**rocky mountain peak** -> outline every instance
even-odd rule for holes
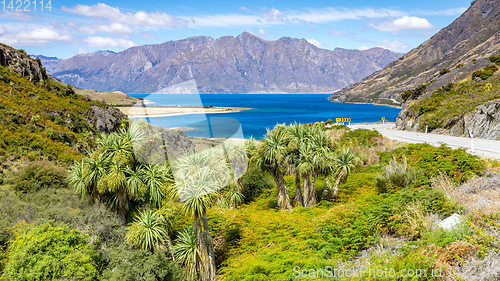
[[[22,77],[30,77],[30,79],[33,83],[37,83],[42,80],[46,81],[48,77],[44,70],[40,60],[35,60],[33,59],[23,51],[17,50],[11,47],[0,43],[0,65],[8,68],[15,72]]]
[[[405,90],[413,89],[421,85],[439,77],[440,70],[453,68],[460,64],[471,63],[471,59],[488,56],[497,52],[500,46],[500,37],[496,35],[500,29],[500,0],[475,0],[471,5],[460,17],[426,41],[397,60],[387,65],[384,69],[374,73],[366,78],[339,91],[331,96],[330,100],[346,101],[379,102],[384,99],[398,99]]]
[[[195,78],[201,93],[247,93],[252,92],[265,93],[276,92],[307,93],[332,92],[361,79],[381,68],[402,55],[384,50],[375,50],[370,53],[348,50],[338,50],[332,51],[318,48],[305,40],[286,37],[273,41],[268,41],[246,32],[236,37],[226,36],[216,39],[205,36],[198,36],[176,41],[170,41],[160,44],[137,46],[116,54],[110,54],[104,57],[88,57],[84,60],[74,57],[69,59],[47,62],[49,72],[63,81],[81,88],[88,88],[104,91],[117,90],[129,93],[155,92],[169,86]]]

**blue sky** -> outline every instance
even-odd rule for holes
[[[20,8],[28,11],[11,11],[8,4],[12,1],[15,10],[21,1],[16,0],[6,0],[5,8],[0,2],[0,42],[17,48],[25,49],[28,53],[67,58],[79,53],[85,53],[101,50],[121,51],[136,45],[153,44],[195,36],[205,35],[214,38],[228,35],[235,36],[247,31],[267,40],[275,40],[285,36],[305,39],[321,48],[332,49],[337,47],[351,49],[365,49],[375,47],[381,47],[400,52],[406,52],[417,46],[433,35],[440,29],[448,25],[470,6],[471,0],[452,0],[433,1],[429,0],[411,1],[382,0],[378,1],[357,0],[343,1],[300,1],[286,0],[228,1],[127,1],[112,0],[99,2],[93,1],[51,0],[51,9],[40,10],[40,2],[37,2],[37,11],[33,11],[33,1],[28,8],[25,0]]]

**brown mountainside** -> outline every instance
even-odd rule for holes
[[[195,78],[201,93],[298,92],[312,93],[317,92],[332,92],[357,81],[380,69],[402,55],[380,48],[375,48],[363,51],[342,49],[328,50],[318,48],[305,40],[285,37],[275,41],[267,41],[248,33],[244,33],[236,37],[227,36],[215,39],[203,36],[176,41],[171,41],[160,44],[133,47],[119,53],[101,51],[97,53],[75,56],[69,59],[55,60],[51,58],[45,62],[43,56],[41,58],[50,74],[65,82],[81,88],[89,88],[101,91],[122,91],[128,93],[141,93],[154,92],[166,87]]]
[[[399,99],[401,93],[438,78],[440,70],[445,69],[453,70],[460,64],[474,64],[473,59],[490,56],[497,53],[500,48],[500,0],[477,0],[471,3],[471,7],[452,23],[441,30],[431,38],[396,61],[389,64],[382,70],[374,73],[366,78],[343,89],[333,94],[329,99],[333,101],[380,102],[384,99]],[[457,76],[464,76],[459,72],[474,70],[474,66],[455,71]]]

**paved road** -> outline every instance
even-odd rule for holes
[[[350,125],[349,127],[352,129],[362,128],[367,129],[374,129],[380,132],[384,136],[396,140],[411,143],[421,143],[425,142],[435,146],[438,146],[444,143],[453,148],[466,148],[468,152],[482,157],[500,159],[500,141],[487,140],[481,139],[474,139],[473,141],[474,151],[471,151],[471,138],[456,137],[436,134],[429,134],[396,130],[391,128],[395,124],[374,124],[372,125]]]

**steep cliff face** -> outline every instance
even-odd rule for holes
[[[380,69],[402,55],[378,47],[366,51],[338,49],[332,51],[318,48],[303,39],[285,37],[275,41],[267,41],[248,33],[244,33],[237,37],[226,36],[215,40],[206,36],[193,37],[177,41],[171,41],[160,44],[134,47],[119,53],[101,52],[97,54],[78,55],[64,60],[47,60],[49,73],[65,82],[81,88],[90,88],[102,91],[113,91],[118,90],[129,93],[155,92],[162,89],[194,78],[201,93],[296,92],[312,93],[317,92],[332,92],[355,82]]]
[[[470,137],[471,133],[476,138],[495,140],[500,140],[500,100],[494,100],[483,104],[477,107],[473,112],[469,113],[464,116],[460,116],[449,119],[448,124],[446,124],[445,128],[438,128],[432,131],[432,133],[443,134],[461,137]],[[398,118],[397,123],[397,128],[402,129],[416,131],[422,131],[426,128],[421,128],[418,121],[420,116],[416,115],[405,109],[402,112]]]
[[[400,99],[401,93],[438,78],[442,69],[447,69],[451,70],[462,64],[470,63],[475,58],[487,57],[496,53],[500,48],[500,4],[500,0],[475,0],[471,5],[469,9],[452,23],[441,30],[431,38],[399,59],[389,64],[382,70],[374,73],[366,78],[343,89],[333,94],[329,99],[333,101],[378,102],[384,99]]]
[[[32,59],[26,54],[11,47],[0,43],[0,65],[4,67],[8,68],[16,72],[19,76],[24,77],[29,77],[32,82],[37,83],[42,80],[46,80],[49,78],[43,69],[40,59],[36,61]]]

